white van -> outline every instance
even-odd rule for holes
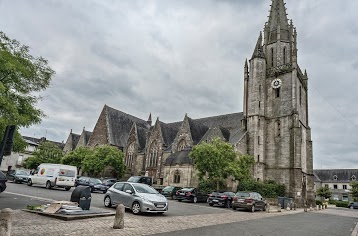
[[[28,182],[29,186],[35,185],[39,185],[46,186],[47,190],[53,187],[61,187],[66,189],[67,191],[74,187],[77,174],[77,167],[68,165],[56,164],[40,164],[36,170],[30,176]]]

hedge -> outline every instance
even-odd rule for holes
[[[343,207],[347,208],[349,204],[349,202],[345,201],[337,201],[336,203],[336,207]]]
[[[260,193],[263,197],[268,198],[275,198],[279,196],[285,196],[285,185],[277,183],[277,182],[271,180],[262,182],[263,181],[245,180],[240,182],[237,191],[251,191]]]

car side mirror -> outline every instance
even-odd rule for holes
[[[132,194],[132,192],[133,191],[129,190],[124,191],[129,194]]]

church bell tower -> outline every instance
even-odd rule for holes
[[[264,27],[264,33],[260,32],[253,54],[249,62],[245,61],[244,82],[244,122],[247,133],[247,153],[254,156],[256,162],[253,170],[254,178],[259,181],[264,180],[273,180],[286,185],[286,195],[294,198],[297,203],[301,205],[305,200],[309,203],[314,200],[312,147],[311,132],[308,121],[308,77],[306,71],[302,72],[297,62],[297,33],[292,21],[288,21],[284,0],[272,0],[269,18]]]

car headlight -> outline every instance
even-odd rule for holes
[[[152,203],[152,201],[147,198],[143,196],[139,197],[145,202]]]

